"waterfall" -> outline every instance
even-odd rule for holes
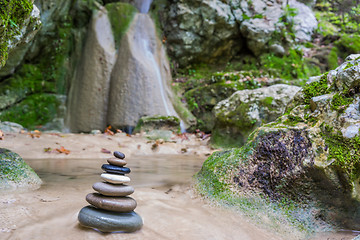
[[[148,12],[150,8],[150,6],[152,2],[152,0],[135,0],[135,4],[138,9],[140,13],[148,13]]]
[[[171,72],[165,49],[157,35],[155,25],[150,16],[146,13],[149,9],[152,0],[136,1],[135,2],[142,13],[135,14],[126,32],[115,47],[106,9],[96,12],[94,16],[85,46],[87,50],[83,52],[82,59],[77,69],[77,74],[70,90],[68,121],[71,131],[78,132],[89,132],[94,129],[105,129],[107,125],[130,132],[136,125],[139,119],[144,116],[178,116],[171,102],[171,90],[169,84],[171,80]],[[181,127],[184,132],[184,125],[182,121]]]
[[[163,104],[166,111],[167,116],[170,116],[171,114],[170,110],[169,109],[168,103],[166,100],[165,93],[164,89],[163,82],[160,71],[159,66],[155,59],[154,55],[151,51],[148,40],[146,39],[142,39],[143,43],[143,45],[146,57],[149,59],[152,64],[154,69],[155,69],[156,74],[156,78],[160,88],[159,88]]]

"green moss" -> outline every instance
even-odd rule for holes
[[[303,53],[299,50],[294,49],[290,49],[288,54],[282,57],[275,56],[274,53],[264,54],[260,57],[261,67],[264,72],[267,72],[274,77],[280,77],[284,79],[290,80],[297,79],[306,79],[311,76],[318,75],[320,74],[320,69],[312,64],[307,59],[303,58]]]
[[[7,149],[1,148],[0,149],[0,179],[2,180],[15,182],[17,183],[24,179],[29,177],[30,174],[35,174],[35,173],[23,160],[18,154],[14,153]]]
[[[267,97],[263,99],[260,101],[262,104],[264,106],[270,109],[272,108],[272,103],[274,99],[274,98],[270,96],[268,97]]]
[[[304,118],[303,120],[302,118],[298,116],[288,115],[287,119],[284,122],[283,120],[283,124],[290,126],[294,126],[298,124],[300,122],[304,122]]]
[[[334,133],[331,127],[323,126],[322,131],[322,135],[328,148],[328,160],[334,160],[333,165],[346,172],[350,177],[352,181],[357,180],[360,176],[360,155],[356,153],[360,152],[360,137],[356,136],[353,138],[344,138],[341,133]]]
[[[19,123],[25,127],[30,129],[34,129],[39,126],[43,125],[53,119],[54,116],[56,116],[58,107],[60,103],[55,95],[49,94],[33,94],[28,97],[24,100],[17,104],[5,110],[0,113],[0,121],[7,121]]]
[[[232,175],[228,172],[234,171],[233,166],[237,166],[241,156],[242,150],[238,149],[232,149],[232,150],[213,153],[204,163],[200,171],[195,176],[201,185],[201,188],[205,191],[207,196],[218,198],[226,198],[229,193],[228,186],[232,180],[228,178]]]
[[[314,97],[330,93],[331,92],[330,88],[327,83],[327,74],[329,73],[326,73],[322,75],[319,81],[315,81],[311,83],[304,86],[303,89],[305,100],[304,99],[305,104],[309,104],[312,97]]]
[[[333,47],[330,52],[327,60],[328,62],[328,68],[331,69],[336,69],[334,68],[338,67],[338,49],[335,47]]]
[[[339,50],[339,53],[341,53],[341,57],[344,58],[351,54],[353,54],[360,53],[360,35],[358,34],[342,34],[339,39],[335,43]]]
[[[118,47],[121,39],[128,29],[134,17],[137,12],[136,8],[130,4],[118,2],[116,3],[112,3],[108,4],[105,6],[108,12],[108,14],[112,29],[115,40],[116,46]]]
[[[134,130],[134,132],[146,131],[162,129],[171,130],[174,132],[180,133],[180,119],[174,116],[164,116],[158,115],[156,116],[147,116],[140,118]]]
[[[24,20],[29,17],[33,9],[33,5],[31,0],[4,0],[0,2],[0,67],[4,66],[6,62],[8,55],[8,47],[9,41],[11,41],[15,36],[19,34],[23,24]]]
[[[344,93],[336,93],[333,97],[331,103],[331,109],[337,111],[341,113],[342,112],[346,109],[348,105],[352,103],[354,99],[351,97],[346,97]]]

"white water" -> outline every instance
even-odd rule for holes
[[[150,6],[152,2],[152,0],[138,0],[135,2],[137,7],[141,14],[142,13],[148,13],[148,12],[150,8]]]
[[[146,56],[151,62],[154,68],[156,73],[156,77],[160,87],[160,93],[163,104],[166,111],[166,113],[169,117],[171,114],[171,113],[169,109],[168,103],[166,100],[164,88],[162,79],[159,66],[158,65],[151,50],[149,45],[149,41],[146,39],[142,39],[143,46]]]

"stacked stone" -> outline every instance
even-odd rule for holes
[[[82,226],[96,229],[102,232],[113,232],[117,231],[132,232],[139,230],[142,226],[143,222],[141,218],[134,210],[138,204],[133,198],[129,197],[134,191],[133,187],[124,183],[130,183],[130,178],[124,175],[132,171],[128,168],[124,166],[128,163],[124,160],[125,156],[122,152],[115,151],[113,155],[117,158],[112,158],[107,160],[109,164],[103,164],[102,168],[105,172],[101,174],[101,178],[106,182],[97,182],[93,185],[93,189],[98,193],[89,193],[86,197],[86,201],[92,205],[81,209],[77,218]]]

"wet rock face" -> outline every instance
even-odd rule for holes
[[[85,45],[85,50],[82,55],[75,79],[77,80],[73,82],[70,90],[69,97],[67,120],[68,124],[73,132],[88,132],[94,129],[105,129],[107,122],[106,116],[107,112],[108,97],[110,86],[110,77],[116,58],[116,54],[114,38],[112,32],[110,22],[108,18],[106,9],[102,7],[101,11],[97,11],[93,16],[91,20]]]
[[[263,193],[273,198],[280,197],[279,188],[287,188],[303,177],[306,170],[304,168],[313,165],[313,158],[311,142],[306,133],[298,130],[291,130],[287,131],[280,131],[270,132],[260,137],[257,141],[258,143],[256,147],[250,163],[245,169],[241,168],[237,175],[232,179],[242,188],[254,188],[261,189]],[[308,159],[308,161],[305,165],[304,159]],[[284,180],[286,177],[286,183]]]
[[[287,25],[282,18],[285,14],[285,5],[275,1],[256,0],[252,1],[243,1],[239,0],[233,1],[212,1],[208,0],[204,1],[186,1],[169,1],[168,6],[161,11],[161,20],[168,47],[169,54],[178,61],[180,66],[186,66],[192,63],[200,62],[211,63],[227,62],[238,53],[245,45],[254,55],[258,56],[267,51],[275,51],[279,53],[279,48],[271,47],[273,44],[287,47],[295,41],[309,41],[313,32],[317,27],[317,22],[315,17],[310,8],[304,4],[293,0],[289,2],[290,8],[296,8],[297,14],[295,17],[290,17],[287,21],[292,21],[295,38],[291,39],[280,40],[281,37],[277,36],[277,32],[281,32]]]

